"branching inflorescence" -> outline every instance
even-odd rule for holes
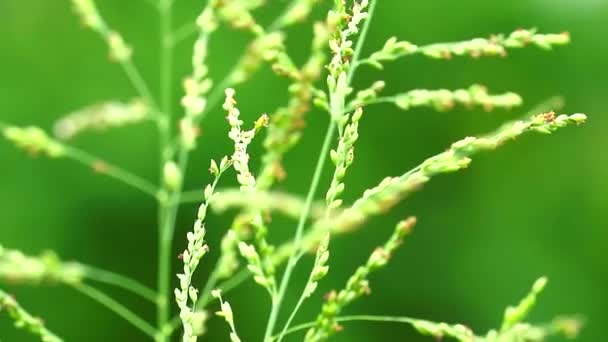
[[[337,235],[354,231],[372,217],[383,214],[436,176],[468,168],[475,154],[497,148],[527,132],[552,133],[561,128],[586,122],[585,114],[554,114],[553,107],[539,109],[486,135],[465,138],[399,176],[386,178],[351,202],[343,196],[349,168],[353,166],[360,125],[365,124],[364,111],[370,106],[389,102],[405,112],[417,107],[447,111],[457,106],[488,111],[520,107],[524,100],[513,92],[495,93],[477,84],[458,89],[415,89],[387,96],[381,95],[386,85],[381,79],[360,90],[353,85],[358,69],[367,65],[381,70],[386,63],[416,54],[435,59],[449,59],[456,56],[505,56],[508,50],[532,46],[548,49],[569,43],[569,33],[543,34],[533,30],[517,30],[512,33],[458,42],[418,45],[391,37],[379,50],[364,58],[361,54],[378,0],[335,0],[325,20],[314,22],[312,46],[302,65],[297,64],[287,50],[285,28],[307,21],[316,6],[324,5],[319,0],[292,0],[271,24],[264,28],[256,19],[254,11],[267,5],[265,0],[208,0],[195,22],[174,30],[171,19],[174,0],[149,1],[159,13],[161,28],[160,95],[157,100],[133,62],[133,50],[118,32],[110,28],[92,0],[72,0],[72,5],[84,25],[100,35],[108,45],[110,59],[122,67],[138,95],[131,101],[105,101],[73,112],[56,121],[54,138],[37,126],[22,127],[0,122],[0,133],[11,143],[31,154],[74,160],[147,194],[158,202],[159,261],[157,289],[151,289],[133,279],[77,262],[66,262],[50,252],[35,257],[0,247],[0,280],[10,284],[60,284],[69,286],[107,307],[157,342],[168,342],[181,325],[182,341],[195,341],[206,332],[209,306],[216,299],[221,307],[216,313],[228,323],[230,342],[242,341],[237,332],[233,308],[222,296],[251,277],[271,297],[269,314],[262,342],[280,341],[288,335],[306,331],[302,339],[311,342],[325,341],[352,321],[377,321],[409,324],[422,334],[438,338],[447,337],[466,342],[544,341],[548,336],[559,334],[574,338],[581,326],[578,319],[561,317],[546,325],[532,325],[524,321],[546,283],[545,277],[537,280],[530,293],[519,304],[506,310],[501,328],[480,336],[469,327],[399,316],[341,315],[353,301],[370,292],[373,273],[385,267],[417,221],[412,217],[398,223],[389,239],[374,251],[338,291],[329,291],[315,321],[293,325],[302,305],[313,297],[331,268],[331,240]],[[147,121],[155,122],[158,129],[161,179],[154,183],[77,148],[66,142],[78,135]],[[201,122],[211,110],[216,110],[223,97],[229,137],[235,148],[218,162],[212,160],[209,168],[213,181],[202,190],[182,191],[190,153],[198,148]],[[327,114],[327,128],[306,197],[276,191],[273,187],[287,176],[282,160],[301,140],[308,112],[315,108]],[[250,123],[240,115],[233,88],[248,81],[267,62],[275,74],[289,81],[288,98],[282,106]],[[222,24],[247,33],[253,38],[224,80],[211,80],[208,63],[209,43]],[[173,293],[178,313],[171,321],[170,289],[176,277],[171,276],[172,243],[180,203],[200,202],[193,229],[186,234],[186,246],[180,256],[182,264]],[[183,81],[182,116],[175,115],[171,97],[173,47],[191,36],[196,33],[191,61],[192,71]],[[157,324],[149,323],[117,301],[92,286],[95,282],[120,287],[156,305]],[[44,327],[41,320],[31,316],[10,296],[0,290],[0,309],[6,310],[19,326],[27,329],[45,341],[62,341]],[[299,287],[300,297],[284,322],[280,322],[294,271],[307,252],[314,252],[314,262],[306,283]],[[212,209],[238,208],[238,212],[220,242],[207,242],[205,220]],[[293,237],[275,246],[267,239],[273,228],[270,218],[278,213],[297,220]],[[199,286],[195,273],[210,250],[208,244],[218,246],[218,260],[205,283]],[[255,171],[248,149],[253,139],[264,133],[260,170]],[[233,167],[239,189],[219,189],[220,178]],[[334,168],[323,199],[317,199],[328,158]]]
[[[31,332],[31,333],[40,337],[41,341],[46,342],[60,342],[64,341],[46,328],[45,327],[42,319],[35,317],[30,314],[23,308],[19,304],[14,297],[0,290],[0,310],[5,310],[11,317],[14,321],[17,328],[25,329]]]

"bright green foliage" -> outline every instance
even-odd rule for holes
[[[329,292],[315,321],[291,327],[304,301],[313,301],[332,266],[330,241],[363,225],[371,217],[383,214],[438,175],[467,169],[476,153],[495,149],[527,132],[552,133],[563,127],[583,124],[587,118],[584,114],[556,114],[549,107],[508,123],[488,135],[464,138],[400,176],[388,177],[350,203],[343,198],[349,169],[352,165],[366,106],[389,102],[404,111],[424,107],[446,112],[458,105],[466,108],[509,109],[523,105],[522,97],[512,92],[495,93],[478,84],[459,89],[416,89],[382,97],[386,83],[380,78],[366,88],[357,89],[353,81],[360,67],[368,65],[381,69],[385,63],[416,53],[434,59],[448,59],[457,56],[506,56],[507,50],[532,46],[548,49],[569,43],[569,33],[542,34],[532,30],[518,30],[510,34],[455,42],[419,46],[392,38],[367,58],[360,57],[378,0],[345,1],[334,0],[325,20],[312,24],[313,33],[311,49],[301,65],[288,53],[285,28],[306,21],[322,0],[292,0],[268,27],[263,27],[255,18],[268,2],[263,0],[207,0],[196,21],[173,33],[173,0],[150,1],[160,16],[160,95],[157,101],[133,62],[133,50],[117,32],[110,29],[93,0],[72,0],[72,5],[84,25],[100,35],[107,44],[111,60],[119,63],[138,95],[129,103],[113,101],[85,107],[60,119],[55,126],[56,141],[39,127],[18,127],[0,122],[0,132],[8,141],[31,154],[73,160],[147,194],[158,203],[158,286],[154,290],[129,278],[75,262],[64,262],[50,252],[37,258],[0,247],[0,280],[16,285],[57,283],[72,287],[110,309],[156,342],[168,342],[178,332],[184,342],[194,342],[205,333],[210,303],[216,299],[221,306],[217,313],[230,327],[229,341],[240,342],[231,305],[221,296],[251,277],[270,295],[270,310],[262,342],[279,341],[290,334],[307,330],[304,341],[323,342],[341,330],[341,324],[354,321],[405,322],[422,334],[466,342],[540,342],[553,335],[575,337],[582,326],[577,318],[558,318],[548,325],[533,325],[525,321],[547,279],[541,278],[518,305],[507,308],[501,328],[478,337],[470,327],[405,317],[369,316],[340,316],[352,302],[369,293],[372,273],[383,269],[416,223],[413,217],[399,223],[386,243],[371,253],[365,264],[356,269],[342,290]],[[154,183],[63,142],[86,131],[104,129],[151,121],[158,127],[160,179]],[[190,153],[197,148],[201,121],[224,99],[228,137],[235,148],[218,163],[212,160],[209,170],[214,180],[203,190],[183,191]],[[274,186],[286,177],[283,159],[301,140],[307,116],[314,105],[327,115],[327,128],[306,197],[274,190]],[[285,104],[254,121],[251,130],[241,116],[232,87],[249,81],[265,63],[289,84]],[[234,67],[218,82],[211,79],[209,60],[211,42],[224,23],[252,38]],[[234,207],[239,210],[218,246],[219,259],[202,288],[196,283],[195,272],[209,250],[205,222],[211,207],[221,210]],[[182,116],[172,112],[173,48],[191,33],[196,34],[191,61],[192,70],[183,82]],[[186,235],[185,248],[180,255],[183,263],[175,287],[171,260],[176,220],[180,204],[193,201],[200,203],[193,228]],[[155,304],[157,315],[154,325],[87,283],[98,282],[123,288]],[[20,327],[26,328],[47,341],[61,341],[43,326],[42,321],[29,315],[12,298],[0,290],[0,309],[5,309]],[[276,247],[268,241],[273,228],[272,215],[278,213],[297,220],[293,236]],[[290,282],[300,260],[313,251],[317,251],[305,286],[294,286]],[[261,134],[266,129],[260,168],[257,172],[248,151],[253,140]],[[219,193],[220,177],[233,167],[239,188]],[[302,294],[285,322],[279,321],[286,309],[284,300],[294,287]],[[323,200],[317,198],[328,158],[333,165],[333,174]],[[171,320],[171,288],[180,313]]]

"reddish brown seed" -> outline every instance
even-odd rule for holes
[[[107,172],[108,170],[108,165],[103,161],[99,160],[92,162],[91,166],[94,172],[102,174]]]
[[[555,112],[551,111],[543,114],[542,113],[544,121],[548,123],[552,122],[556,119],[556,115]]]

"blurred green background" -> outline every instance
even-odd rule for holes
[[[585,112],[591,118],[586,126],[562,130],[553,136],[529,135],[494,152],[478,156],[469,170],[439,178],[384,217],[372,220],[363,230],[334,240],[330,276],[321,283],[320,291],[304,308],[296,321],[311,321],[320,306],[322,292],[341,287],[345,280],[390,233],[397,221],[410,214],[418,215],[419,225],[389,266],[372,277],[373,295],[348,308],[347,313],[402,315],[467,324],[480,333],[499,324],[505,306],[519,300],[538,276],[547,275],[551,280],[530,320],[546,322],[558,314],[582,314],[588,319],[580,341],[602,341],[606,337],[605,320],[608,315],[607,201],[608,187],[608,119],[604,114],[608,106],[608,0],[422,1],[380,1],[365,52],[379,48],[392,35],[418,43],[458,40],[536,26],[543,32],[572,32],[573,44],[550,52],[534,48],[512,51],[508,58],[433,60],[415,57],[393,63],[383,72],[363,70],[355,81],[362,87],[381,77],[388,82],[387,94],[414,88],[457,88],[480,82],[496,92],[512,90],[524,95],[527,108],[557,93],[566,96],[566,113]],[[0,143],[0,244],[34,254],[50,248],[66,259],[74,259],[132,276],[153,287],[155,280],[156,256],[155,202],[121,184],[67,161],[30,158],[4,141]],[[108,63],[106,47],[94,34],[82,28],[66,1],[28,0],[0,0],[0,119],[17,124],[36,124],[48,129],[63,114],[99,100],[132,98],[134,93],[118,66]],[[362,125],[355,164],[347,179],[346,199],[350,200],[388,175],[398,175],[462,137],[489,131],[524,111],[486,113],[461,110],[441,114],[424,109],[403,113],[387,105],[368,109]],[[68,341],[138,341],[146,338],[104,308],[64,287],[19,288],[3,286]],[[156,129],[150,124],[80,137],[74,143],[151,180],[157,179]],[[157,16],[143,0],[98,0],[105,17],[136,47],[135,60],[152,86],[157,89]],[[303,142],[287,159],[288,179],[278,188],[300,193],[306,192],[327,118],[319,112],[310,113]],[[229,152],[223,111],[215,109],[204,122],[202,142],[193,157],[187,183],[190,190],[209,182],[208,159]],[[244,341],[259,341],[269,306],[263,289],[250,284],[227,296],[236,311],[236,323]],[[265,68],[238,92],[239,103],[248,120],[282,105],[286,85]],[[349,324],[335,341],[430,341],[404,326],[370,323]],[[224,30],[213,40],[210,60],[215,80],[228,70],[238,56],[247,36]],[[289,47],[299,61],[303,60],[311,29],[301,25],[289,31]],[[175,97],[182,93],[178,81],[189,72],[190,40],[177,49]],[[178,23],[194,20],[204,1],[176,0]],[[120,291],[103,288],[152,321],[154,308]],[[179,216],[175,255],[195,214],[195,205],[185,205]],[[229,223],[230,216],[213,217],[208,226],[212,252]],[[12,329],[4,315],[0,319],[1,341],[30,341],[32,337]],[[211,320],[208,341],[227,340],[227,326],[218,319]],[[294,224],[276,220],[270,235],[274,240],[289,233]],[[293,304],[311,261],[301,264],[289,302]],[[269,22],[286,0],[257,12],[261,22]],[[213,253],[202,264],[200,274],[203,279],[217,253]]]

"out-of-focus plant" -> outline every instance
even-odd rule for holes
[[[371,275],[385,267],[417,221],[413,216],[399,223],[385,244],[373,251],[366,262],[355,271],[340,291],[329,291],[315,321],[291,326],[305,300],[312,300],[332,266],[331,241],[336,235],[351,232],[372,216],[381,215],[437,175],[465,169],[478,152],[493,150],[527,132],[549,134],[561,128],[586,122],[585,114],[554,114],[554,101],[537,108],[523,118],[506,124],[491,134],[465,138],[399,176],[386,178],[348,205],[342,198],[348,169],[353,165],[360,124],[365,125],[364,108],[381,103],[392,103],[405,112],[419,106],[447,112],[456,105],[488,111],[522,106],[522,98],[514,93],[493,94],[483,86],[473,85],[462,89],[412,90],[389,96],[380,95],[386,84],[380,79],[367,88],[357,89],[352,84],[359,68],[369,65],[381,70],[385,63],[418,54],[435,59],[448,59],[459,56],[505,56],[508,50],[534,45],[546,50],[570,42],[568,33],[542,34],[534,30],[518,30],[513,33],[450,43],[418,45],[391,37],[379,50],[364,58],[361,54],[378,0],[334,1],[324,20],[315,23],[309,57],[299,66],[286,50],[284,28],[307,21],[315,6],[327,6],[316,0],[293,0],[269,27],[258,24],[253,11],[267,5],[264,0],[208,0],[195,24],[175,29],[172,20],[173,0],[147,0],[158,11],[161,29],[160,94],[155,96],[133,62],[133,48],[105,21],[93,0],[71,0],[83,24],[95,32],[107,43],[111,60],[119,64],[139,96],[130,102],[112,101],[90,106],[61,118],[55,126],[55,138],[36,126],[22,127],[0,122],[0,131],[5,138],[30,154],[72,159],[147,194],[158,202],[158,281],[155,289],[124,276],[75,262],[65,262],[51,252],[36,257],[0,247],[0,280],[10,284],[54,283],[70,286],[102,304],[157,342],[166,342],[179,333],[183,341],[194,341],[205,333],[211,304],[218,299],[220,306],[218,313],[228,324],[230,341],[241,341],[231,306],[222,296],[251,277],[268,294],[270,301],[268,322],[260,337],[265,342],[280,341],[288,335],[306,331],[303,339],[309,342],[326,341],[350,321],[378,321],[410,324],[422,334],[465,341],[544,341],[547,336],[559,334],[574,338],[581,326],[575,318],[559,318],[543,326],[524,322],[546,282],[545,278],[538,279],[531,291],[517,306],[507,308],[501,327],[482,336],[464,325],[440,323],[406,317],[343,315],[349,304],[370,292]],[[91,130],[104,130],[145,121],[155,122],[159,135],[160,179],[154,183],[66,143],[68,139]],[[315,108],[328,114],[328,125],[306,197],[273,191],[273,186],[285,177],[282,159],[300,141],[307,113]],[[183,191],[189,155],[196,147],[201,123],[207,113],[216,109],[221,100],[227,115],[227,135],[235,149],[220,161],[210,162],[211,183],[200,191]],[[241,118],[234,88],[247,81],[265,63],[271,64],[273,72],[291,82],[285,105],[249,124]],[[209,42],[222,24],[250,33],[253,38],[236,64],[220,82],[210,79],[207,61]],[[171,97],[173,47],[196,33],[192,57],[192,74],[185,79],[180,117]],[[192,230],[186,234],[186,246],[180,256],[184,267],[175,278],[171,265],[176,218],[180,203],[202,201]],[[96,281],[120,287],[156,304],[158,321],[151,323],[91,285]],[[61,341],[38,319],[31,316],[10,296],[0,290],[0,308],[7,311],[18,327],[26,328],[45,341]],[[211,207],[220,210],[236,206],[240,211],[220,242],[206,242],[205,220]],[[302,295],[290,311],[283,304],[298,262],[310,252],[317,252],[307,282],[297,287]],[[267,238],[273,227],[269,219],[276,211],[297,220],[294,237],[275,247]],[[205,284],[196,284],[194,273],[209,249],[208,244],[218,245],[219,259]],[[261,168],[253,170],[247,150],[253,139],[265,134]],[[323,201],[316,199],[328,157],[333,165],[333,174]],[[233,168],[240,188],[220,191],[218,183]],[[171,317],[173,300],[177,303],[178,315]],[[280,313],[291,312],[285,322],[279,322]]]

